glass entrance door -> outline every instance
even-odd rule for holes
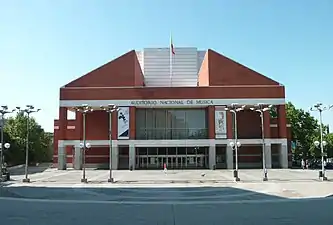
[[[197,156],[197,160],[196,165],[197,163],[197,168],[204,168],[205,163],[204,159],[205,161],[205,157],[203,156]]]
[[[208,147],[165,147],[161,148],[157,147],[155,148],[152,147],[148,148],[137,148],[136,155],[136,167],[142,169],[163,169],[165,163],[168,169],[194,169],[207,168],[208,164]]]

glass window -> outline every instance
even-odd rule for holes
[[[147,148],[138,148],[139,152],[139,155],[147,155]]]
[[[155,147],[149,147],[151,148],[147,148],[148,152],[148,155],[158,155],[157,150],[157,148]]]
[[[163,147],[159,147],[158,150],[158,155],[167,155],[167,148]]]
[[[137,139],[165,140],[166,139],[204,139],[208,138],[207,126],[206,109],[136,109],[136,133]]]
[[[180,155],[186,155],[186,147],[178,147],[177,150],[177,154]]]
[[[187,154],[190,155],[196,154],[196,148],[194,147],[187,147]]]
[[[168,147],[167,151],[168,153],[168,155],[176,155],[177,153],[176,151],[176,147]]]

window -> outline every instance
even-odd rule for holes
[[[136,129],[137,139],[146,139],[144,140],[155,139],[159,140],[166,139],[204,139],[208,138],[207,127],[206,109],[136,109]]]

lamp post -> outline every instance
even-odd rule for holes
[[[0,114],[1,118],[0,122],[1,134],[1,143],[4,143],[4,133],[5,115],[11,113],[15,111],[15,109],[11,110],[8,108],[9,107],[4,105],[0,107]],[[3,150],[1,147],[0,152],[0,180],[2,180],[2,176],[3,176],[2,172],[3,162]],[[4,147],[6,147],[5,145]]]
[[[88,106],[87,104],[83,104],[83,105],[75,107],[74,108],[76,111],[82,113],[83,117],[83,143],[80,143],[80,147],[82,152],[82,168],[83,172],[81,182],[83,183],[87,183],[86,172],[86,158],[85,160],[86,152],[86,148],[90,149],[90,144],[88,143],[86,143],[86,114],[91,112],[93,111],[92,107]]]
[[[267,106],[261,103],[257,104],[253,107],[250,108],[250,110],[254,111],[259,113],[261,118],[261,123],[262,141],[262,151],[263,161],[262,159],[263,167],[263,173],[264,171],[263,177],[263,181],[268,181],[267,171],[266,164],[266,160],[265,143],[265,136],[264,131],[265,133],[264,126],[264,112],[270,110],[272,107],[272,105],[269,105]]]
[[[108,182],[113,183],[114,181],[112,174],[112,113],[116,111],[119,111],[119,109],[116,105],[112,104],[108,104],[107,106],[101,106],[100,108],[108,113],[109,117],[109,132],[108,130],[109,136],[109,170],[110,170]]]
[[[235,152],[235,169],[233,172],[233,174],[235,181],[240,181],[240,179],[238,173],[238,149],[241,145],[239,141],[238,143],[238,138],[237,119],[237,112],[244,110],[245,106],[246,105],[240,106],[236,103],[232,103],[230,106],[225,108],[226,111],[230,111],[234,116],[234,142],[230,142],[230,145]]]
[[[4,156],[4,155],[2,152],[1,157],[2,164],[0,168],[1,171],[0,182],[4,180],[3,179],[2,168],[5,163]],[[3,152],[4,152],[4,151],[9,149],[10,148],[10,144],[9,143],[5,143],[3,147],[1,142],[0,144],[0,151]],[[5,180],[9,180],[9,176],[7,174],[7,178],[5,178]]]
[[[35,107],[31,105],[26,105],[26,107],[25,108],[17,107],[15,108],[17,109],[19,113],[26,113],[27,115],[27,120],[26,131],[27,129],[26,138],[26,150],[25,167],[25,177],[22,181],[25,183],[29,183],[30,181],[30,179],[28,177],[28,172],[29,154],[29,124],[30,114],[35,113],[40,111],[40,109],[35,109]]]
[[[324,181],[328,180],[327,179],[325,172],[324,157],[324,149],[323,151],[324,147],[328,144],[327,143],[326,141],[320,141],[322,142],[316,141],[314,141],[314,144],[316,148],[320,147],[321,151],[322,159],[322,168],[320,172],[319,170],[319,178],[320,178]]]
[[[82,163],[83,172],[81,180],[82,183],[88,183],[88,181],[86,177],[86,173],[85,152],[91,148],[91,147],[90,143],[86,142],[80,143],[80,148],[83,154],[83,165]]]
[[[322,112],[325,111],[329,110],[333,108],[333,105],[328,106],[324,106],[323,103],[318,103],[316,104],[310,108],[310,111],[318,111],[319,113],[319,117],[320,139],[320,143],[319,141],[315,141],[314,143],[316,147],[319,147],[320,144],[321,154],[322,168],[320,172],[319,171],[319,176],[323,181],[327,180],[327,177],[325,175],[324,155],[324,148],[327,143],[325,142],[327,141],[323,141],[323,137],[322,120]]]
[[[233,176],[234,175],[235,182],[236,181],[240,181],[240,179],[238,175],[238,152],[237,154],[238,148],[242,147],[241,146],[241,144],[238,140],[237,142],[230,142],[229,144],[232,149],[235,150],[235,156],[236,166],[234,172]]]

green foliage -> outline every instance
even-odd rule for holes
[[[270,109],[270,114],[271,118],[277,118],[278,116],[277,108],[274,106]]]
[[[298,109],[289,101],[286,106],[286,112],[288,121],[291,125],[292,141],[296,142],[296,147],[293,151],[295,158],[317,158],[321,156],[320,149],[314,146],[314,141],[320,141],[320,128],[318,120],[313,117],[310,113],[305,111],[302,109]],[[322,125],[323,129],[324,140],[330,138],[332,145],[333,141],[332,134],[327,134],[327,126]],[[329,145],[326,149],[328,149]]]
[[[11,148],[5,153],[6,159],[10,164],[16,164],[23,163],[25,159],[25,155],[27,132],[27,123],[28,119],[26,115],[19,113],[15,117],[7,118],[4,129],[6,138],[5,137],[5,141],[11,144]],[[52,152],[51,151],[52,136],[51,136],[43,130],[41,126],[37,123],[35,119],[30,117],[29,120],[29,162],[39,162],[50,161]]]
[[[333,133],[330,133],[325,136],[325,140],[327,141],[327,148],[326,146],[327,153],[327,157],[329,158],[333,158]]]

